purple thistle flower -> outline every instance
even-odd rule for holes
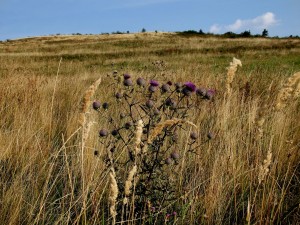
[[[150,82],[149,82],[151,86],[157,87],[158,85],[159,87],[159,82],[155,80],[150,80]]]
[[[174,211],[172,214],[174,216],[178,215],[176,214],[178,213]]]
[[[195,92],[196,90],[196,85],[194,83],[190,82],[185,82],[187,83],[184,83],[185,88],[189,90],[191,92]]]
[[[208,90],[207,91],[205,97],[206,99],[210,100],[214,97],[215,93],[215,90],[210,89]]]
[[[130,79],[132,77],[128,74],[124,74],[123,76],[125,80]]]

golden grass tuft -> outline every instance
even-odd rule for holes
[[[267,154],[267,156],[265,160],[264,160],[262,165],[259,168],[259,172],[258,176],[259,184],[263,183],[262,182],[268,174],[270,169],[269,168],[272,162],[272,152],[269,150]]]
[[[300,115],[298,98],[300,91],[299,80],[294,83],[286,104],[288,110],[278,114],[274,109],[278,99],[276,88],[287,82],[285,76],[299,70],[300,39],[243,38],[231,39],[194,36],[180,36],[176,34],[150,35],[127,35],[86,35],[33,38],[0,43],[0,203],[0,224],[108,224],[112,223],[129,224],[164,224],[166,213],[178,212],[166,223],[183,224],[244,224],[245,220],[250,224],[296,224],[300,221],[299,206],[299,163]],[[115,91],[111,89],[112,76],[102,76],[102,88],[85,90],[101,74],[110,74],[114,70],[131,74],[135,77],[154,78],[162,82],[169,80],[176,82],[192,81],[204,87],[218,90],[213,101],[199,101],[199,111],[186,119],[197,123],[199,136],[194,145],[194,155],[187,152],[189,140],[179,133],[179,142],[170,149],[162,148],[166,153],[178,150],[182,154],[178,165],[163,165],[170,177],[182,180],[175,185],[184,197],[164,195],[172,199],[167,208],[161,208],[150,201],[156,211],[148,218],[134,214],[135,199],[134,186],[139,176],[135,174],[129,187],[132,205],[119,205],[125,196],[123,188],[134,165],[118,166],[128,159],[126,146],[120,155],[115,155],[116,162],[106,162],[106,156],[110,149],[100,144],[96,129],[105,128],[108,122],[100,113],[90,113],[92,96],[97,94],[106,102],[113,103]],[[224,80],[224,69],[234,53],[243,59],[243,76],[228,79],[231,92],[230,98],[223,98],[222,91],[227,92]],[[86,144],[82,156],[91,159],[94,170],[89,170],[85,163],[81,165],[79,148],[83,140]],[[167,122],[163,120],[155,134],[151,132],[153,141],[166,128],[179,121]],[[161,59],[169,65],[162,72],[150,63]],[[110,112],[116,123],[120,123],[119,117],[120,109],[112,106]],[[244,98],[241,90],[247,80],[250,87],[249,96]],[[261,126],[264,135],[256,140],[256,128]],[[59,69],[59,80],[57,80],[57,63],[61,57],[63,61]],[[211,140],[206,139],[208,130],[216,134]],[[271,98],[268,98],[266,91],[272,82]],[[83,189],[81,185],[84,178],[89,177]],[[85,126],[87,136],[80,136]],[[87,177],[80,174],[82,165]],[[125,214],[116,213],[122,206]],[[82,99],[82,108],[78,110],[78,103]],[[78,129],[78,119],[79,113],[82,118]],[[130,147],[134,150],[136,138]],[[104,142],[110,142],[108,136]],[[147,157],[147,153],[140,156]]]
[[[141,151],[140,146],[143,130],[143,127],[144,125],[142,120],[139,120],[137,123],[135,135],[135,155],[138,155],[140,152]]]
[[[125,196],[127,197],[131,194],[131,190],[133,179],[135,175],[137,172],[137,165],[134,165],[131,170],[130,170],[126,181],[125,182]]]
[[[84,127],[84,126],[86,123],[86,117],[88,113],[91,106],[92,101],[91,99],[95,93],[95,92],[100,84],[101,82],[101,77],[93,83],[88,89],[85,93],[82,100],[81,105],[81,110],[79,118],[79,124]]]
[[[276,111],[277,110],[281,110],[286,107],[290,99],[294,92],[294,96],[298,95],[299,91],[299,84],[298,82],[300,82],[300,72],[297,72],[292,76],[288,78],[286,82],[281,89],[278,94],[277,99],[275,106]],[[298,83],[298,85],[296,84]]]
[[[229,65],[227,73],[226,88],[227,93],[229,96],[232,92],[232,83],[234,79],[238,66],[242,67],[242,65],[241,60],[238,59],[234,57],[232,61],[231,63],[230,61],[230,67]]]
[[[118,193],[119,192],[117,183],[116,178],[116,176],[114,168],[112,167],[110,170],[109,174],[110,180],[110,192],[109,197],[110,209],[110,213],[112,217],[112,223],[113,225],[116,224],[116,219],[117,213],[116,208]]]

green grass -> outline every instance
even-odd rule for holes
[[[299,98],[289,99],[286,108],[279,112],[273,109],[278,94],[289,77],[300,70],[300,39],[279,39],[257,38],[230,39],[166,33],[140,33],[142,34],[61,36],[29,38],[0,43],[0,224],[111,224],[108,201],[109,189],[108,167],[104,162],[106,150],[99,142],[98,130],[109,125],[103,115],[118,117],[120,109],[115,104],[114,94],[117,90],[112,88],[112,71],[117,70],[119,74],[128,73],[135,79],[139,77],[158,80],[162,83],[170,80],[174,82],[193,81],[197,86],[216,89],[216,98],[211,102],[200,102],[200,113],[191,115],[187,118],[199,127],[199,143],[207,140],[207,131],[214,132],[215,138],[197,148],[198,155],[188,155],[179,162],[184,166],[167,170],[170,176],[180,180],[176,189],[179,196],[165,209],[148,219],[148,224],[163,224],[165,214],[172,210],[177,209],[177,218],[166,224],[247,224],[246,218],[249,200],[251,212],[250,224],[296,224],[300,218],[300,164],[299,143],[300,137]],[[90,85],[101,76],[102,82],[91,100],[97,99],[111,103],[110,111],[97,114],[91,112],[89,117],[96,122],[91,129],[83,156],[80,150],[81,129],[78,120],[82,97]],[[240,59],[244,65],[237,72],[232,84],[233,92],[231,96],[226,95],[226,80],[227,68],[233,57]],[[118,222],[121,222],[122,184],[127,176],[130,165],[120,169],[117,178],[120,190],[118,198]],[[258,185],[258,173],[269,151],[273,152],[270,170],[263,182]],[[265,119],[263,126],[264,134],[261,139],[256,139],[257,126],[256,119],[262,115]],[[133,223],[127,222],[122,224],[147,224],[147,218],[144,220],[132,215]],[[183,151],[187,139],[183,131],[178,148]],[[152,63],[158,60],[163,61],[165,66],[160,68]],[[86,192],[82,192],[83,175],[86,180]],[[99,157],[94,157],[94,148],[99,150]],[[83,172],[81,161],[83,157],[85,166]],[[142,96],[135,95],[136,100]]]

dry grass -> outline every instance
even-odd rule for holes
[[[119,109],[113,106],[115,90],[110,89],[113,70],[130,73],[135,77],[153,78],[162,81],[193,81],[198,85],[218,90],[213,102],[204,102],[198,113],[189,118],[199,129],[199,140],[207,140],[199,145],[195,154],[183,156],[177,169],[168,168],[170,177],[180,174],[178,188],[181,194],[165,209],[159,209],[162,214],[175,207],[177,211],[177,218],[171,221],[175,224],[296,224],[300,218],[299,200],[300,186],[300,141],[299,81],[293,82],[292,78],[287,82],[292,84],[293,90],[289,95],[289,104],[285,104],[285,110],[272,110],[282,92],[282,86],[288,78],[300,70],[299,51],[300,41],[285,39],[230,39],[183,37],[172,34],[143,34],[139,35],[108,35],[68,37],[44,37],[0,43],[0,224],[105,224],[119,222],[125,190],[118,190],[118,184],[127,181],[128,190],[134,185],[134,167],[122,168],[125,172],[123,177],[116,177],[115,170],[119,167],[111,162],[109,168],[102,159],[108,150],[99,144],[98,129],[107,125],[106,113],[99,115],[88,108],[93,98],[111,103],[110,113],[119,114]],[[226,67],[233,57],[241,59],[243,65],[230,82],[230,96],[226,95]],[[86,127],[89,121],[96,121],[85,140],[78,129],[78,117],[82,111],[91,118],[81,120]],[[85,106],[80,111],[80,103],[86,90],[100,75],[102,79],[100,87],[85,99]],[[257,122],[260,117],[265,118],[260,127],[264,133],[257,139]],[[144,224],[144,220],[133,217],[131,221],[122,224]],[[151,63],[158,60],[166,61],[165,68],[157,67]],[[208,130],[215,136],[208,141],[206,137]],[[271,96],[265,97],[272,82]],[[180,136],[182,143],[186,143],[186,136]],[[179,150],[185,152],[185,146],[180,144]],[[160,224],[154,219],[151,224]],[[61,57],[61,62],[58,75],[58,67]]]

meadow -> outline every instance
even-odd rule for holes
[[[300,39],[252,38],[235,38],[205,37],[172,33],[141,33],[137,34],[117,34],[34,37],[0,42],[0,224],[299,224],[300,218]]]

